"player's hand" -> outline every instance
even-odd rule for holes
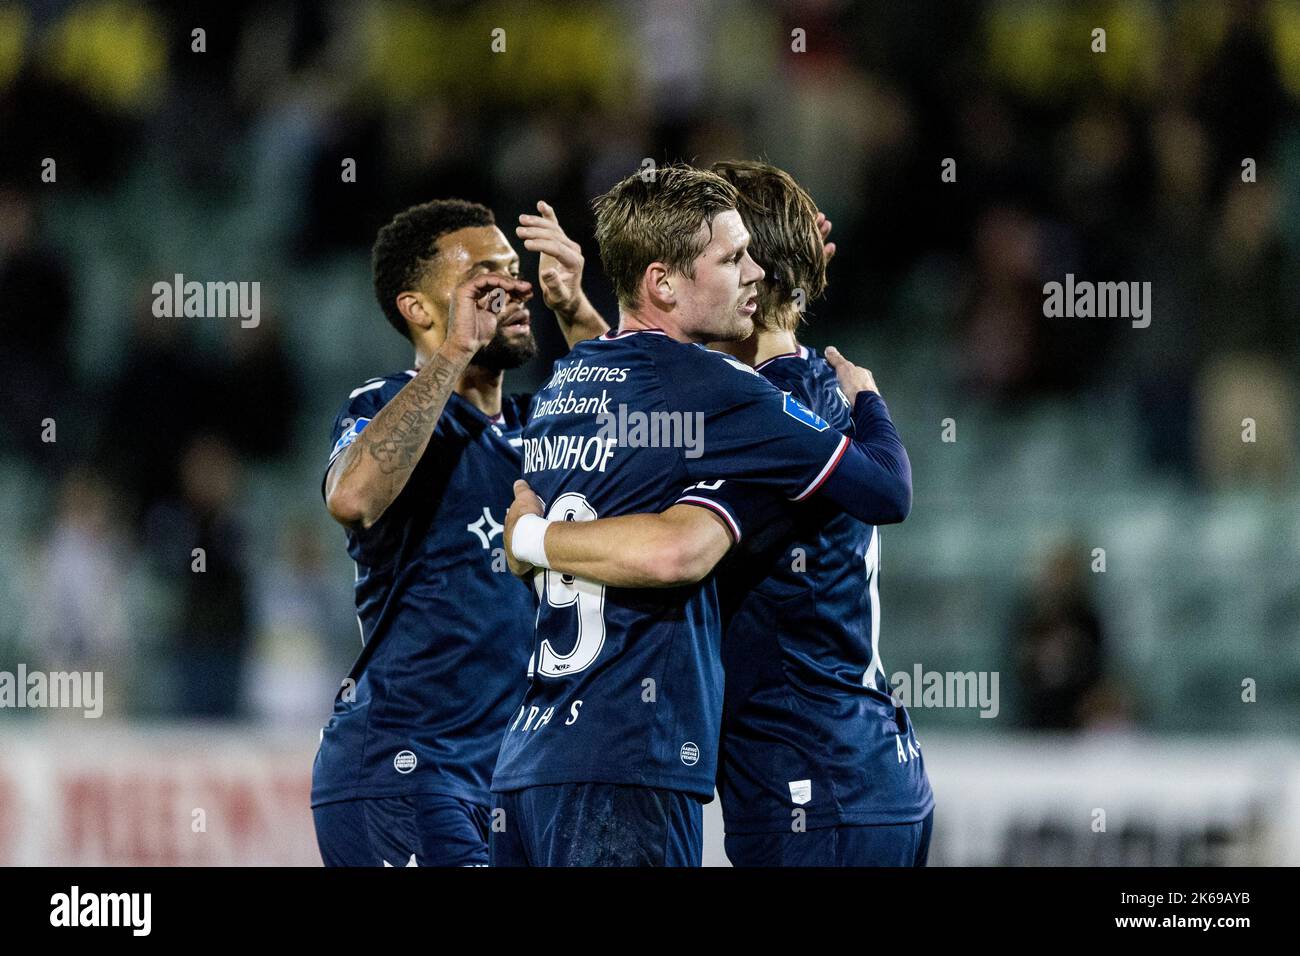
[[[823,249],[825,261],[828,264],[835,254],[837,248],[835,243],[829,241],[829,237],[832,227],[831,221],[826,217],[824,213],[818,212],[816,220],[816,225],[823,243]]]
[[[863,391],[870,391],[879,394],[872,372],[868,369],[855,365],[847,359],[832,345],[823,350],[825,358],[836,373],[841,389],[850,403],[854,403],[858,394]]]
[[[538,272],[544,301],[548,308],[560,315],[571,316],[576,312],[581,302],[582,291],[581,280],[585,261],[579,244],[568,238],[560,225],[554,209],[542,200],[536,204],[541,216],[521,214],[516,232],[528,250],[540,253]]]
[[[514,528],[520,517],[529,514],[544,516],[543,502],[532,490],[525,480],[519,479],[514,482],[515,498],[507,512],[503,532],[507,562],[512,573],[524,579],[535,569],[532,564],[517,559],[511,549]]]
[[[469,359],[492,340],[509,300],[525,301],[532,296],[532,285],[526,281],[497,273],[485,273],[464,282],[454,290],[449,308],[448,329],[444,346],[459,357]]]

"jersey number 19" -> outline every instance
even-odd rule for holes
[[[603,614],[606,587],[552,570],[546,570],[544,574],[535,575],[534,582],[542,605],[558,609],[575,607],[577,619],[577,639],[567,653],[559,653],[548,638],[541,642],[535,656],[529,663],[529,678],[533,676],[535,663],[537,671],[548,677],[562,677],[583,671],[597,659],[605,641],[606,629]],[[547,513],[547,520],[589,521],[597,519],[597,514],[583,494],[571,492],[558,496]]]

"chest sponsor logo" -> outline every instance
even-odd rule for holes
[[[482,516],[475,521],[467,524],[467,531],[471,532],[479,538],[483,549],[490,549],[492,539],[503,532],[503,526],[494,519],[489,508],[485,506],[482,510]]]
[[[789,781],[788,785],[792,802],[797,805],[804,805],[810,802],[811,798],[811,782],[809,778],[803,780]]]

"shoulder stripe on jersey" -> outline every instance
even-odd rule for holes
[[[813,494],[825,481],[838,465],[847,450],[850,439],[846,436],[842,436],[836,451],[831,457],[818,475],[806,489],[792,500],[801,501]]]
[[[349,399],[353,399],[366,392],[380,388],[385,384],[385,380],[381,379],[380,380],[361,386],[353,390],[349,395]]]
[[[708,499],[692,495],[686,495],[677,499],[676,503],[682,503],[701,506],[709,509],[723,518],[733,537],[733,544],[741,541],[741,531],[739,525],[727,510],[718,503]]]

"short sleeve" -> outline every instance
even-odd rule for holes
[[[697,482],[685,489],[674,503],[703,507],[717,514],[727,526],[735,545],[750,534],[769,527],[783,517],[790,505],[775,490],[747,482],[722,479]]]
[[[331,448],[326,464],[326,474],[333,463],[357,438],[385,403],[382,394],[386,380],[380,379],[365,384],[354,390],[336,416],[331,431]],[[322,491],[325,486],[322,478]]]

